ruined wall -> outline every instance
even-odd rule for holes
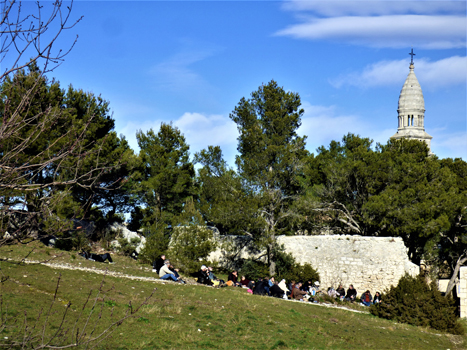
[[[409,261],[406,248],[401,238],[385,237],[365,237],[354,235],[322,235],[318,236],[279,236],[277,242],[285,246],[285,251],[292,254],[299,264],[309,263],[319,272],[321,279],[321,285],[325,288],[332,286],[337,289],[338,284],[343,284],[346,289],[352,283],[359,295],[369,288],[373,295],[377,291],[383,291],[392,285],[396,285],[398,281],[406,272],[412,275],[419,274],[419,267]],[[236,252],[232,251],[233,243],[236,238],[229,236],[220,238],[220,248],[211,254],[209,260],[218,261],[222,264],[227,264],[233,253],[242,258],[257,257],[264,253],[249,248],[245,243],[242,249]]]
[[[457,294],[460,300],[460,317],[465,318],[467,318],[467,266],[462,266],[461,268],[460,266],[459,277],[459,282],[457,286],[456,285],[457,290]]]

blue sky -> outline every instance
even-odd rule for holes
[[[441,158],[460,157],[467,161],[466,77],[467,73],[466,42],[466,1],[460,1],[242,1],[116,1],[76,1],[73,8],[73,18],[84,16],[80,23],[61,37],[60,44],[66,45],[78,34],[78,41],[64,63],[48,76],[57,78],[64,88],[68,85],[101,95],[110,102],[116,123],[116,131],[128,139],[132,148],[138,151],[135,135],[136,130],[158,129],[161,122],[173,122],[185,135],[192,154],[210,145],[220,145],[230,166],[235,162],[237,129],[228,116],[242,97],[247,97],[262,84],[274,79],[285,89],[300,93],[305,112],[299,133],[308,136],[307,147],[312,153],[318,147],[352,132],[384,144],[397,130],[397,104],[400,91],[409,71],[411,45],[415,53],[415,71],[425,97],[425,130],[433,137],[431,150]]]

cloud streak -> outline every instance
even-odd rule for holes
[[[278,36],[288,36],[298,39],[321,40],[330,40],[338,42],[346,42],[351,44],[382,48],[386,47],[393,48],[409,47],[413,45],[426,49],[437,49],[462,48],[466,46],[466,16],[440,16],[418,15],[386,15],[384,16],[348,16],[324,18],[311,18],[302,23],[290,26],[275,33]]]
[[[408,72],[407,60],[398,60],[394,61],[382,61],[369,65],[359,72],[353,72],[330,80],[331,85],[337,88],[344,86],[354,86],[362,88],[395,85],[401,85],[405,79]],[[467,57],[454,56],[433,62],[425,59],[420,59],[415,62],[415,69],[417,77],[422,87],[434,90],[448,86],[466,84],[467,70]]]
[[[419,0],[415,1],[389,1],[385,0],[379,1],[375,0],[371,1],[356,1],[352,0],[344,1],[314,1],[293,0],[283,3],[283,9],[296,12],[311,12],[315,14],[328,17],[343,16],[349,15],[354,16],[369,16],[380,15],[403,14],[461,14],[465,13],[466,5],[464,1],[434,1],[430,0],[426,1]]]

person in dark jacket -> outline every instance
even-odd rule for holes
[[[251,280],[252,281],[249,281],[248,285],[248,289],[252,290],[252,292],[255,288],[255,283],[256,285],[255,281]]]
[[[228,281],[231,281],[232,283],[231,285],[235,287],[239,287],[243,286],[238,281],[238,272],[235,270],[231,272],[228,277]]]
[[[373,304],[381,303],[381,296],[380,292],[376,292],[375,295],[375,296],[373,300]]]
[[[280,287],[279,287],[277,282],[275,282],[271,288],[270,286],[270,293],[272,297],[283,298],[284,292]]]
[[[204,265],[202,265],[198,273],[197,277],[197,281],[198,283],[212,286],[213,284],[213,283],[209,277],[209,273],[208,268]]]
[[[100,262],[104,263],[107,259],[109,262],[109,263],[113,264],[113,261],[111,257],[110,253],[100,254],[89,253],[89,252],[83,250],[79,255],[83,257],[88,260]]]
[[[255,287],[255,288],[253,291],[254,294],[259,295],[268,295],[266,289],[268,282],[261,279],[260,279],[256,282]]]
[[[342,300],[344,300],[345,296],[346,292],[345,294],[345,290],[342,285],[341,283],[336,291],[338,295],[338,297]]]
[[[157,259],[153,262],[153,272],[159,273],[160,268],[163,266],[164,266],[164,262],[166,259],[165,255],[163,254]]]
[[[355,288],[354,288],[352,284],[351,284],[348,289],[347,292],[345,299],[347,301],[354,302],[356,298],[357,292]]]

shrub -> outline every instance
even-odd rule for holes
[[[260,261],[256,261],[251,259],[247,259],[246,261],[245,259],[239,271],[239,276],[245,276],[247,279],[252,280],[258,280],[259,278],[263,278],[269,275],[269,270],[268,265]]]
[[[373,315],[391,320],[418,326],[430,327],[441,331],[445,331],[454,334],[464,334],[464,330],[456,315],[456,307],[452,297],[442,297],[434,281],[429,285],[422,276],[412,277],[407,274],[400,279],[396,287],[392,286],[389,291],[384,295],[381,303],[376,305],[371,305],[370,311]]]
[[[190,225],[186,226],[181,226],[174,228],[172,235],[171,244],[169,250],[170,260],[175,262],[177,266],[185,273],[193,273],[199,270],[201,264],[206,263],[206,257],[215,249],[216,245],[213,239],[213,231],[203,226]]]
[[[180,268],[183,272],[190,274],[199,270],[201,265],[207,263],[206,259],[211,252],[216,248],[217,243],[213,238],[213,231],[206,227],[205,222],[200,212],[195,207],[193,199],[189,198],[185,203],[183,212],[179,216],[174,217],[172,225],[173,229],[171,239],[169,253],[171,262],[175,261],[176,267]]]
[[[119,245],[118,248],[118,252],[124,255],[125,256],[129,256],[134,252],[141,241],[138,237],[133,237],[129,242],[128,239],[124,238],[119,238],[118,241]]]
[[[158,258],[167,251],[170,239],[169,234],[160,226],[155,226],[144,230],[143,233],[146,238],[146,242],[137,259],[142,263],[151,264]]]

